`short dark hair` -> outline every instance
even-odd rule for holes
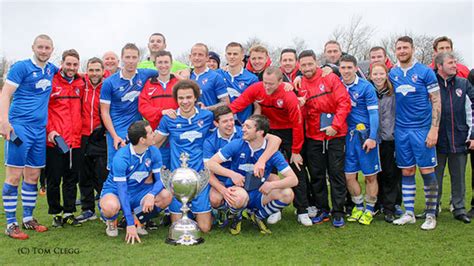
[[[156,61],[156,58],[163,56],[169,56],[170,58],[171,63],[173,60],[173,58],[171,52],[165,50],[161,50],[156,53],[156,57],[155,59]]]
[[[403,36],[401,37],[400,37],[396,40],[395,45],[399,42],[405,42],[410,43],[413,48],[414,42],[413,44],[413,39],[411,37],[407,36]]]
[[[342,50],[341,46],[339,42],[335,40],[330,40],[326,42],[324,46],[324,52],[326,52],[326,49],[327,45],[332,44],[336,44],[341,52],[342,52]]]
[[[162,37],[163,41],[163,43],[166,43],[166,39],[164,35],[165,34],[159,33],[154,33],[150,35],[149,39],[154,36],[158,36]]]
[[[219,120],[220,116],[226,115],[227,114],[232,113],[232,111],[229,106],[225,105],[223,105],[218,107],[213,111],[214,117],[214,119],[217,123]]]
[[[242,52],[244,52],[244,48],[243,47],[240,43],[236,42],[231,42],[227,44],[225,48],[225,50],[226,50],[231,47],[238,47],[240,48]]]
[[[264,132],[263,136],[264,136],[269,132],[270,128],[270,126],[268,118],[266,116],[257,114],[255,114],[251,116],[247,119],[254,121],[256,125],[256,129],[257,131],[261,130]]]
[[[372,47],[369,51],[369,56],[371,52],[372,54],[372,52],[382,50],[384,55],[385,56],[386,56],[386,52],[385,48],[384,48],[380,46],[376,46]]]
[[[297,53],[295,49],[290,48],[286,48],[282,50],[280,54],[280,62],[282,58],[282,55],[286,53],[290,53],[294,54],[295,58],[296,61],[297,57]]]
[[[138,47],[133,43],[128,43],[122,48],[121,52],[121,56],[123,56],[125,50],[129,49],[131,50],[135,50],[137,51],[139,56],[140,56],[140,51]]]
[[[453,48],[453,43],[451,39],[446,36],[442,36],[437,38],[436,38],[433,43],[433,47],[434,51],[437,51],[437,47],[440,42],[449,42],[452,50]]]
[[[90,58],[87,62],[87,66],[88,68],[90,64],[98,63],[100,64],[102,69],[104,69],[103,61],[99,58],[97,57],[94,57]]]
[[[357,59],[353,56],[348,54],[341,56],[340,62],[351,62],[355,65],[353,66],[357,66]]]
[[[317,60],[316,57],[316,55],[313,50],[305,50],[301,52],[298,57],[298,60],[300,60],[305,57],[311,57],[315,60]]]
[[[200,88],[198,84],[195,81],[191,80],[182,80],[175,84],[175,85],[173,88],[173,97],[175,101],[177,101],[178,93],[179,90],[188,89],[192,89],[195,97],[197,100],[200,96]]]
[[[66,58],[67,57],[69,56],[74,57],[79,60],[80,60],[80,58],[78,52],[74,49],[68,49],[70,50],[65,50],[62,54],[62,61],[64,62]]]
[[[131,144],[136,146],[139,142],[140,138],[146,138],[147,134],[146,127],[150,125],[149,122],[142,120],[134,122],[130,125],[127,132],[128,134],[128,140],[129,138]]]

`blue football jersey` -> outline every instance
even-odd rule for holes
[[[190,79],[196,81],[199,86],[201,90],[201,95],[199,101],[203,103],[206,106],[211,106],[219,103],[220,99],[224,97],[228,96],[227,90],[222,76],[215,71],[207,68],[204,72],[198,75],[191,71]]]
[[[378,101],[375,89],[371,83],[367,81],[356,76],[355,81],[349,85],[345,85],[349,93],[351,101],[351,110],[347,118],[348,130],[354,130],[357,124],[362,123],[368,128],[370,127],[370,123],[369,110],[378,110]]]
[[[218,154],[224,162],[231,161],[231,170],[237,172],[247,178],[257,178],[253,176],[255,162],[256,163],[265,150],[267,143],[265,139],[263,145],[259,149],[253,150],[247,142],[242,139],[235,139],[221,149]],[[270,159],[266,162],[264,175],[261,182],[264,182],[268,178],[272,170],[276,168],[279,173],[284,173],[291,169],[281,152],[278,151],[272,155]]]
[[[222,148],[233,140],[242,138],[242,132],[239,126],[234,127],[234,131],[233,135],[231,135],[229,139],[222,137],[218,129],[211,133],[206,139],[204,143],[204,162],[209,160]],[[228,182],[233,183],[229,178],[218,175],[215,176],[224,184]],[[227,161],[222,164],[225,168],[231,169],[231,161]]]
[[[207,110],[196,108],[196,114],[190,118],[186,118],[180,115],[180,109],[177,110],[177,118],[173,119],[164,115],[158,127],[157,132],[164,136],[168,136],[171,152],[171,163],[170,170],[173,170],[181,166],[180,155],[186,152],[189,156],[188,167],[192,168],[197,171],[204,169],[203,158],[203,148],[204,142],[210,131],[213,125],[213,113]]]
[[[110,104],[110,116],[115,129],[119,135],[125,135],[128,128],[133,122],[142,120],[142,117],[138,110],[138,97],[144,85],[149,78],[158,74],[157,70],[147,69],[137,69],[136,74],[130,79],[125,79],[122,75],[122,70],[105,79],[101,89],[100,102],[103,103]]]
[[[220,69],[216,71],[223,76],[227,89],[230,98],[230,102],[232,102],[236,99],[251,85],[259,81],[257,76],[246,69],[242,68],[241,72],[235,76],[233,76],[227,71]],[[246,119],[252,115],[253,111],[253,105],[250,105],[242,111],[237,114],[237,119],[242,125]]]
[[[407,69],[402,69],[398,64],[396,67],[392,68],[389,74],[390,81],[392,82],[396,97],[396,115],[395,119],[396,127],[407,128],[428,128],[431,126],[432,112],[432,106],[428,94],[439,90],[438,82],[435,74],[432,69],[418,62],[414,62],[412,66]]]
[[[52,88],[52,80],[58,69],[54,64],[47,62],[43,69],[38,66],[33,58],[19,61],[12,65],[9,71],[5,82],[17,88],[13,94],[9,112],[9,122],[13,124],[33,126],[44,127],[47,123],[48,106],[50,95]]]

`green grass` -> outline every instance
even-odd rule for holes
[[[464,265],[474,263],[474,224],[465,225],[453,219],[451,214],[444,208],[439,218],[436,230],[428,232],[420,230],[421,221],[417,221],[416,225],[410,225],[399,227],[385,223],[381,216],[377,216],[372,225],[347,224],[345,228],[335,229],[328,223],[307,228],[297,224],[292,208],[286,208],[283,214],[283,221],[271,227],[273,235],[263,236],[249,223],[244,221],[241,236],[231,236],[226,230],[214,229],[204,237],[206,241],[203,245],[189,247],[171,246],[164,243],[167,233],[167,228],[161,228],[142,238],[142,244],[126,245],[124,241],[124,232],[121,231],[118,238],[110,238],[105,235],[104,226],[99,220],[86,223],[80,228],[51,229],[45,233],[28,232],[31,238],[26,241],[13,240],[4,235],[0,235],[0,264],[59,264],[70,263],[91,264],[103,264],[113,262],[123,264],[182,264],[187,263],[203,265],[233,265],[252,264],[265,265],[274,264],[278,265],[353,264],[387,264],[392,265],[421,264],[434,264]],[[51,222],[51,218],[47,213],[46,197],[40,195],[35,215],[39,221],[48,226]],[[420,188],[417,192],[416,211],[423,210],[423,193]],[[445,178],[445,190],[443,200],[444,205],[449,201],[449,178]],[[467,183],[466,207],[470,209],[471,184],[469,179]],[[5,216],[1,207],[0,216],[0,228],[5,228]],[[5,170],[3,165],[0,169],[0,184],[5,181]],[[71,249],[73,254],[59,254],[59,248]],[[0,155],[3,159],[3,142],[0,141]],[[418,176],[417,183],[421,185],[422,181]],[[21,206],[17,210],[21,215]],[[19,254],[27,251],[30,254]],[[471,171],[468,167],[468,177]]]

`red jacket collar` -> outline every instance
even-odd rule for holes
[[[257,73],[255,69],[253,67],[250,62],[250,59],[249,59],[246,66],[246,69],[253,73]],[[272,62],[270,58],[271,57],[267,57],[267,61],[262,71],[259,72],[259,73],[264,71],[266,68],[270,66]]]

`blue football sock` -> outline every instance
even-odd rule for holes
[[[422,175],[424,182],[424,187],[426,206],[426,213],[429,214],[435,215],[436,213],[436,208],[438,196],[438,186],[436,177],[434,172],[427,174],[422,174]]]
[[[22,198],[23,214],[23,222],[27,222],[33,219],[33,212],[35,208],[36,204],[37,194],[38,190],[37,188],[37,184],[30,184],[23,181],[22,185],[21,194]]]
[[[270,216],[271,214],[276,213],[282,210],[285,207],[289,205],[278,200],[274,200],[265,205],[256,212],[256,216],[260,219],[262,219],[262,220]]]
[[[414,205],[416,193],[416,190],[415,175],[412,175],[408,176],[402,176],[402,197],[405,208],[407,213],[414,215]]]
[[[2,195],[3,203],[7,221],[7,227],[8,227],[13,224],[17,224],[16,213],[17,202],[18,194],[18,186],[14,186],[7,183],[4,183],[4,185],[2,191]]]

